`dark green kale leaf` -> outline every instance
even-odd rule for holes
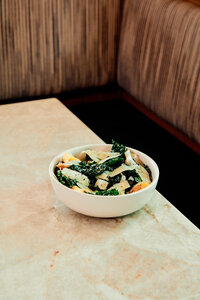
[[[69,169],[74,170],[88,177],[90,181],[90,185],[89,187],[93,190],[94,190],[94,186],[96,179],[96,177],[106,171],[110,171],[111,172],[116,168],[120,166],[121,164],[125,162],[125,158],[120,156],[113,158],[108,160],[101,164],[101,163],[98,164],[94,162],[90,162],[82,161],[78,164],[74,164],[70,166],[69,165]]]
[[[77,184],[77,180],[73,180],[69,178],[64,175],[63,174],[64,179],[63,179],[65,183],[66,186],[70,188],[71,188],[75,185]]]
[[[97,191],[96,194],[97,195],[111,196],[114,195],[112,196],[116,195],[119,195],[119,193],[117,189],[111,189],[113,190],[105,191]]]
[[[125,171],[124,170],[123,175],[125,175],[126,179],[128,182],[130,186],[128,189],[126,189],[125,193],[129,192],[133,186],[139,182],[143,181],[141,179],[141,178],[138,173],[134,170],[129,170],[131,171]]]
[[[125,158],[123,157],[119,156],[108,160],[103,163],[104,164],[108,167],[112,167],[112,171],[113,170],[118,167],[123,163],[125,162]],[[109,170],[108,168],[107,170]]]
[[[62,174],[61,170],[57,170],[57,171],[56,175],[59,181],[60,182],[64,185],[70,188],[71,188],[78,183],[77,182],[76,180],[73,180],[69,178]]]
[[[69,168],[73,170],[75,170],[85,175],[90,179],[99,175],[104,172],[107,168],[107,166],[103,164],[87,164],[84,160],[77,165],[71,165]]]
[[[115,184],[120,182],[121,180],[121,174],[119,174],[113,177],[108,177],[109,181],[107,189],[108,187],[108,189]]]
[[[89,188],[94,191],[95,190],[96,190],[95,184],[96,182],[96,178],[94,177],[92,178],[90,178]]]
[[[100,165],[96,165],[90,166],[88,176],[95,177],[101,174],[107,170],[107,166],[103,164],[98,164]]]
[[[124,162],[124,158],[123,158],[119,156],[120,157],[118,157],[111,159],[108,160],[101,164],[95,164],[89,165],[87,171],[87,175],[89,178],[98,176],[99,175],[106,171],[110,171],[111,172],[116,168],[122,164]]]
[[[57,178],[59,181],[60,182],[65,185],[65,182],[63,180],[61,171],[57,168],[55,170],[55,174]]]
[[[74,165],[69,166],[69,169],[74,170],[78,172],[87,176],[88,172],[88,166],[86,162],[85,161],[81,161],[78,165],[72,164]]]
[[[128,181],[130,177],[132,177],[136,184],[137,183],[141,181],[142,181],[140,176],[139,175],[136,171],[137,170],[126,170],[128,171],[124,171],[123,174],[123,176],[124,174],[126,178]]]
[[[124,162],[124,158],[123,158],[119,156],[120,157],[118,157],[111,159],[108,160],[101,164],[92,163],[88,163],[84,161],[81,162],[77,165],[71,165],[69,168],[73,170],[75,170],[85,175],[90,179],[99,175],[106,171],[112,171],[119,166]]]
[[[146,165],[144,163],[143,167],[145,168],[149,175],[150,180],[152,181],[152,174],[150,168]]]
[[[112,147],[111,152],[117,152],[121,154],[122,155],[124,155],[125,151],[127,150],[125,146],[113,140],[112,141],[112,145],[113,143]]]

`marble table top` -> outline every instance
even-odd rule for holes
[[[102,143],[101,139],[97,136],[55,98],[43,100],[4,105],[0,106],[0,213],[0,300],[7,300],[54,300],[91,300],[162,299],[200,299],[200,231],[160,194],[156,191],[149,203],[141,210],[125,217],[109,219],[101,219],[88,217],[74,212],[61,203],[56,210],[54,207],[55,195],[51,185],[48,173],[48,167],[51,160],[55,155],[71,147],[91,143]]]

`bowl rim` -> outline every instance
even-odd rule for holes
[[[49,174],[51,179],[52,179],[63,188],[68,190],[69,191],[78,193],[80,195],[87,195],[88,197],[92,197],[94,200],[94,196],[97,197],[105,199],[112,197],[112,199],[118,199],[124,197],[128,197],[132,196],[137,195],[151,189],[153,184],[157,184],[159,177],[159,169],[157,163],[149,156],[143,152],[139,150],[126,146],[127,149],[130,150],[134,151],[135,153],[140,154],[150,160],[153,165],[155,169],[155,176],[152,181],[148,186],[143,189],[140,190],[133,193],[126,194],[120,195],[105,196],[103,195],[90,194],[82,193],[67,187],[60,183],[57,178],[54,172],[55,165],[57,160],[63,156],[66,152],[73,152],[77,150],[77,154],[82,148],[87,148],[85,147],[91,148],[93,147],[112,146],[112,144],[101,143],[99,144],[88,144],[69,148],[61,152],[52,159],[49,165]]]

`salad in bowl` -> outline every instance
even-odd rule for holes
[[[149,167],[142,162],[138,154],[132,152],[123,145],[113,141],[111,151],[99,151],[88,149],[84,150],[79,154],[79,158],[71,155],[67,152],[63,155],[62,160],[57,163],[55,170],[56,178],[64,185],[72,189],[83,193],[107,196],[116,195],[121,195],[129,193],[133,193],[146,187],[152,182],[152,176]]]
[[[156,187],[159,175],[159,171],[155,162],[147,155],[139,151],[123,145],[112,140],[112,144],[96,144],[80,146],[66,150],[55,157],[50,164],[49,171],[52,184],[58,199],[72,209],[76,211],[87,215],[99,217],[114,217],[128,214],[141,208],[151,198]]]

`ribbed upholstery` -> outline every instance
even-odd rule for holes
[[[115,79],[116,69],[116,55],[120,22],[120,4],[121,0],[0,0],[0,99],[6,99],[27,96],[33,96],[45,94],[58,93],[79,88],[104,85],[111,82]]]
[[[200,6],[183,1],[177,0],[126,0],[124,7],[119,46],[118,77],[119,85],[158,115],[185,133],[191,138],[200,144]]]

